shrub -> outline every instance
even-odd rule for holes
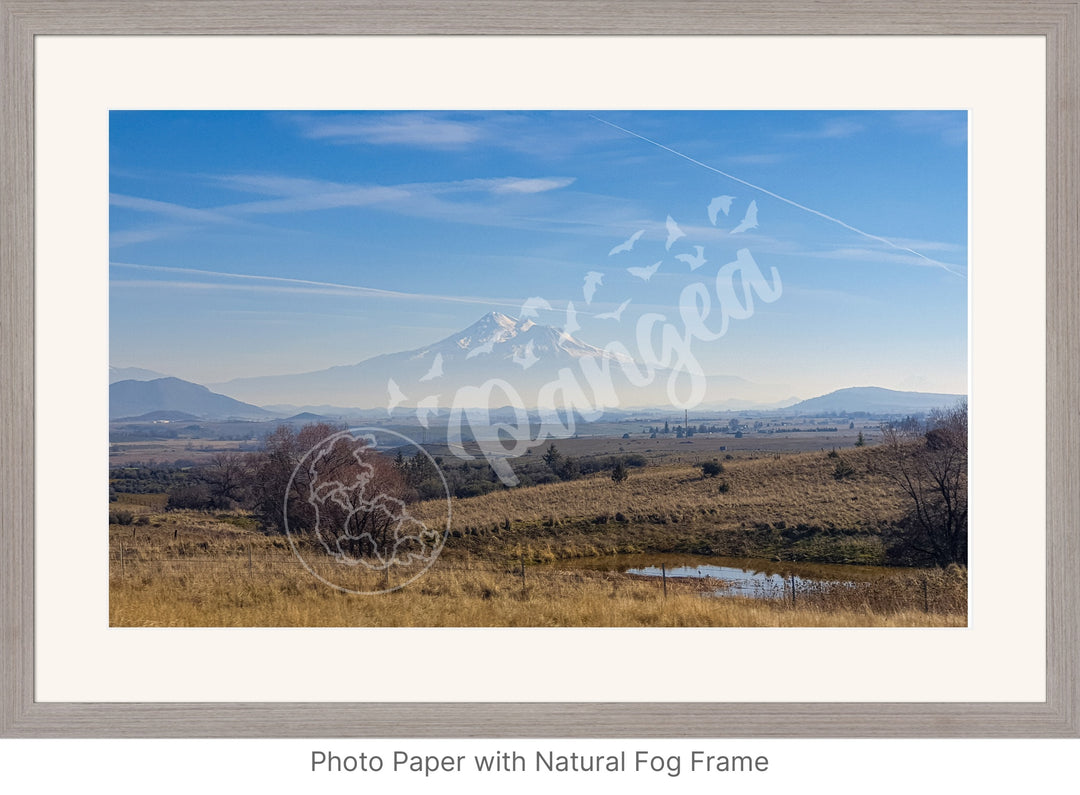
[[[133,512],[121,510],[110,516],[110,523],[112,522],[112,518],[115,517],[115,523],[122,525],[131,525],[134,517]]]
[[[490,492],[496,490],[497,486],[485,481],[474,481],[455,490],[455,496],[459,498],[466,498],[480,496]]]
[[[852,466],[842,459],[839,459],[833,471],[833,477],[837,480],[842,480],[855,474],[855,470]]]
[[[578,478],[581,473],[578,461],[568,456],[563,458],[558,467],[557,474],[563,480],[573,480]]]
[[[166,508],[170,510],[177,509],[206,510],[216,506],[206,485],[201,483],[182,483],[169,490]]]
[[[724,471],[723,465],[717,461],[704,462],[701,466],[703,477],[710,478],[715,477]]]

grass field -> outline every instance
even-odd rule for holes
[[[110,623],[115,626],[960,626],[966,625],[966,572],[899,570],[896,576],[845,587],[820,587],[791,600],[707,596],[716,586],[692,580],[668,579],[666,596],[659,581],[588,565],[586,558],[620,552],[689,552],[879,564],[882,552],[881,529],[902,515],[903,503],[887,481],[871,472],[872,447],[842,453],[853,472],[840,480],[833,475],[837,461],[821,452],[731,459],[717,477],[705,478],[699,468],[684,464],[637,469],[620,485],[603,473],[574,481],[506,491],[453,502],[452,531],[442,556],[427,573],[402,590],[368,597],[345,593],[321,583],[298,561],[285,537],[261,533],[255,520],[242,512],[163,511],[163,495],[120,495],[110,510],[130,514],[130,524],[110,524]],[[436,527],[446,503],[413,505],[413,511]]]
[[[668,580],[666,597],[659,581],[619,573],[575,568],[526,567],[524,582],[513,563],[448,554],[412,585],[389,594],[359,596],[332,589],[310,576],[281,537],[269,537],[241,526],[243,518],[177,512],[166,517],[150,514],[147,526],[113,526],[110,547],[110,625],[115,626],[801,626],[963,626],[966,622],[966,578],[962,572],[921,572],[830,593],[803,593],[794,607],[787,599],[714,598],[702,594],[707,585],[695,580]],[[927,580],[935,592],[933,611],[925,611],[921,584]]]
[[[673,552],[876,565],[884,563],[881,531],[902,517],[905,505],[895,485],[885,475],[873,473],[871,464],[878,451],[870,447],[846,451],[837,458],[818,452],[723,459],[724,471],[715,477],[704,477],[700,468],[687,463],[634,469],[626,481],[617,485],[604,472],[575,481],[500,491],[453,503],[453,532],[461,547],[477,553],[520,546],[535,561],[621,552]],[[443,503],[417,505],[413,512],[432,523],[445,508]],[[851,467],[852,473],[839,480],[834,475],[839,460]]]

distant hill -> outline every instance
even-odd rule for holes
[[[281,423],[331,423],[335,421],[332,418],[306,411],[280,420]]]
[[[809,414],[819,414],[829,412],[865,412],[871,414],[905,414],[924,413],[936,408],[949,408],[964,399],[966,395],[942,393],[929,393],[891,390],[878,387],[854,387],[837,390],[825,395],[802,401],[790,406],[790,411]]]
[[[110,385],[110,419],[142,416],[154,412],[182,412],[194,419],[263,419],[273,416],[269,412],[257,406],[241,402],[227,396],[211,392],[207,387],[176,378],[168,377],[148,381],[130,380],[119,381]]]
[[[124,420],[145,422],[164,421],[172,422],[193,421],[197,421],[201,418],[197,416],[183,411],[159,410],[153,411],[137,416],[119,418]]]
[[[117,367],[109,365],[109,384],[125,380],[148,381],[169,377],[162,373],[138,367]]]

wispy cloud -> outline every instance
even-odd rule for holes
[[[944,262],[921,255],[914,256],[904,251],[890,251],[882,249],[851,247],[843,247],[816,252],[811,252],[806,255],[828,259],[896,264],[914,266],[938,267],[958,276],[964,277],[967,266]]]
[[[562,177],[560,178],[542,178],[526,179],[510,178],[502,180],[494,180],[491,189],[494,194],[535,194],[563,188],[572,184],[576,180],[571,177]]]
[[[854,304],[871,305],[881,305],[883,301],[882,297],[856,293],[838,289],[804,287],[785,280],[783,288],[785,299],[796,298],[803,298],[817,306],[824,305],[831,303],[849,307]]]
[[[905,113],[894,114],[891,118],[899,129],[912,133],[938,136],[943,143],[956,146],[965,145],[968,139],[967,120],[967,112],[959,111],[939,111],[935,112]]]
[[[418,197],[469,192],[485,192],[495,195],[531,195],[560,189],[573,185],[575,177],[506,177],[423,183],[407,183],[396,185],[365,185],[257,174],[230,174],[210,177],[217,184],[237,190],[272,197],[267,199],[223,205],[208,209],[193,209],[174,204],[135,197],[114,195],[113,204],[191,222],[235,222],[239,216],[250,214],[288,213],[376,205],[390,205]]]
[[[198,176],[214,185],[239,192],[250,193],[266,196],[291,196],[334,189],[345,190],[347,185],[326,180],[293,177],[271,174],[231,173],[229,174],[204,174]]]
[[[905,238],[893,238],[894,242],[905,246],[923,251],[936,251],[947,252],[957,254],[963,253],[966,247],[960,244],[946,242],[921,239]]]
[[[532,228],[536,225],[522,216],[526,206],[519,203],[532,197],[569,187],[575,182],[575,177],[561,176],[524,177],[515,176],[392,185],[362,185],[261,174],[228,174],[206,178],[218,185],[247,193],[262,194],[265,198],[199,210],[137,197],[118,196],[116,201],[149,214],[156,214],[173,221],[184,219],[190,226],[161,225],[146,229],[115,229],[110,242],[113,247],[196,231],[200,225],[246,222],[251,216],[300,213],[354,207],[373,207],[405,215],[487,226],[523,226]]]
[[[775,165],[788,159],[787,155],[775,153],[762,153],[758,154],[748,153],[749,154],[733,155],[725,157],[725,161],[734,165]]]
[[[601,153],[610,136],[596,128],[586,117],[562,117],[558,135],[552,135],[550,125],[538,122],[538,117],[548,115],[531,112],[471,112],[466,114],[423,112],[341,114],[327,115],[297,113],[289,120],[300,136],[336,145],[361,145],[416,148],[438,151],[458,151],[482,146],[486,151],[500,149],[550,160],[561,160],[586,150]]]
[[[520,304],[520,299],[494,298],[488,297],[415,293],[387,290],[359,285],[253,274],[246,274],[202,269],[117,262],[111,262],[110,267],[144,271],[202,276],[211,279],[222,279],[227,281],[126,280],[122,279],[111,280],[111,285],[127,287],[145,287],[208,290],[243,290],[255,292],[332,295],[389,299],[412,300],[489,305],[514,306]]]
[[[323,117],[305,116],[296,117],[302,135],[308,138],[324,140],[341,144],[361,143],[443,149],[458,149],[481,140],[484,136],[484,129],[478,125],[432,116],[411,113],[370,118],[350,116]]]
[[[155,241],[178,236],[192,231],[193,227],[189,225],[163,225],[161,224],[110,232],[109,244],[111,248],[118,248],[130,245]]]
[[[377,205],[387,205],[408,199],[411,195],[409,190],[401,187],[390,187],[340,186],[329,184],[306,192],[300,192],[265,200],[230,205],[219,208],[220,212],[235,216],[249,214],[280,214]]]
[[[226,291],[239,291],[251,293],[284,293],[296,295],[337,295],[342,296],[356,294],[342,287],[311,287],[270,285],[168,280],[159,280],[117,279],[110,282],[111,287],[128,288],[145,288],[179,290]]]
[[[111,206],[142,212],[189,222],[206,223],[215,223],[230,222],[234,219],[213,210],[192,208],[172,203],[114,193],[110,193],[109,200]]]
[[[816,128],[787,132],[778,137],[794,140],[812,140],[848,138],[862,132],[866,126],[853,120],[839,119],[827,121]]]

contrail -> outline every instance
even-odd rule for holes
[[[912,254],[956,276],[964,278],[964,275],[950,268],[948,264],[930,258],[919,252],[882,237],[866,232],[827,214],[806,206],[697,160],[670,147],[594,115],[590,114],[590,118],[651,144],[699,166],[800,209],[818,216],[867,238],[883,243],[895,249]]]

